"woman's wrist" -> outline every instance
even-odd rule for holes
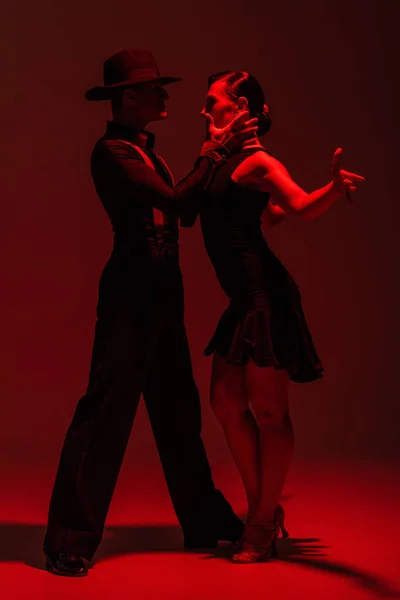
[[[329,185],[330,185],[331,191],[332,193],[336,194],[337,198],[338,198],[343,195],[344,195],[344,191],[342,190],[340,182],[334,182],[336,181],[332,179]]]

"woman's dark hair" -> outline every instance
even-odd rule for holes
[[[247,99],[249,111],[251,117],[257,117],[259,121],[257,134],[260,136],[265,135],[270,129],[272,122],[269,116],[265,102],[265,97],[261,86],[256,78],[247,72],[241,71],[224,71],[210,76],[208,79],[208,89],[214,82],[224,79],[226,86],[226,92],[231,98],[236,99],[243,97]]]

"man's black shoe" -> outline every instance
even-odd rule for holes
[[[82,577],[88,575],[88,569],[84,559],[75,553],[65,552],[56,552],[54,553],[45,554],[46,558],[46,569],[52,573],[58,575],[73,577]]]
[[[244,532],[244,523],[235,516],[234,518],[230,518],[225,520],[221,520],[213,526],[209,524],[192,532],[184,532],[184,547],[186,550],[197,551],[215,550],[218,545],[218,541],[223,541],[236,542],[241,538]]]
[[[226,519],[224,520],[222,519],[217,522],[215,526],[215,530],[216,536],[219,541],[225,541],[236,542],[243,536],[245,525],[238,517],[234,516],[233,518]]]
[[[205,552],[212,551],[216,550],[218,546],[218,540],[215,534],[211,531],[204,531],[200,532],[189,534],[191,535],[185,534],[184,537],[184,549],[188,551],[201,551]]]

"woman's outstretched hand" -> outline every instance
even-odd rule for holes
[[[206,139],[215,141],[225,146],[230,152],[234,152],[240,150],[245,141],[255,136],[258,128],[258,119],[256,118],[249,119],[250,113],[246,110],[244,111],[240,111],[226,127],[222,128],[217,128],[214,124],[213,118],[209,113],[205,113],[204,117],[206,121]]]
[[[341,159],[343,151],[342,148],[338,148],[334,153],[331,172],[332,178],[336,191],[342,194],[346,194],[347,199],[352,202],[350,192],[355,192],[359,183],[365,182],[366,180],[363,176],[343,170],[341,167]]]

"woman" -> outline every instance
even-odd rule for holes
[[[288,405],[289,381],[308,382],[321,378],[323,369],[312,341],[302,309],[301,297],[296,283],[268,246],[261,232],[261,217],[263,213],[271,223],[277,222],[288,212],[306,219],[312,219],[322,214],[343,194],[356,191],[357,184],[365,178],[340,169],[341,149],[336,150],[333,160],[332,182],[308,195],[293,181],[284,166],[264,149],[257,137],[268,132],[271,123],[263,92],[257,80],[246,72],[230,71],[210,77],[206,104],[202,112],[212,127],[223,128],[242,110],[248,110],[251,116],[259,118],[258,136],[246,142],[241,152],[232,156],[219,168],[205,193],[200,212],[201,224],[205,245],[219,281],[230,301],[205,352],[214,355],[211,382],[211,406],[223,429],[231,452],[243,481],[248,501],[248,518],[241,544],[234,549],[233,559],[237,564],[260,561],[269,555],[276,556],[276,539],[280,529],[285,536],[283,509],[277,504],[283,488],[293,448],[293,435]]]

